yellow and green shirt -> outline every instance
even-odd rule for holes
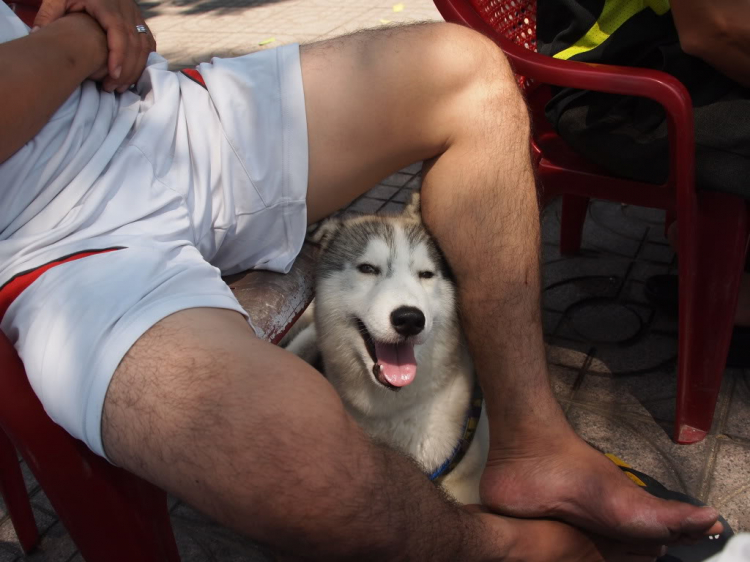
[[[538,26],[537,30],[540,52],[565,60],[570,59],[592,62],[605,62],[631,65],[647,56],[661,44],[672,44],[677,37],[671,18],[669,0],[538,0]]]
[[[708,103],[721,95],[731,87],[731,82],[701,60],[686,54],[681,50],[678,35],[672,19],[669,0],[537,0],[537,47],[539,52],[559,59],[656,69],[672,74],[684,83],[690,92],[696,105]],[[551,121],[556,124],[562,112],[572,103],[606,105],[613,102],[615,96],[591,96],[581,90],[567,89],[557,90],[546,111]]]

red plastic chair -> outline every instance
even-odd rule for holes
[[[4,390],[0,395],[0,489],[23,549],[28,553],[36,545],[38,533],[14,446],[20,451],[86,561],[119,562],[176,562],[180,560],[170,522],[165,492],[94,454],[81,442],[73,438],[49,418],[29,384],[22,364],[9,340],[0,331],[0,386]]]
[[[176,562],[180,560],[169,517],[166,493],[153,485],[111,464],[94,454],[81,442],[73,438],[49,418],[29,384],[22,364],[9,340],[0,331],[0,427],[0,490],[23,550],[28,553],[37,545],[39,534],[20,468],[16,448],[20,451],[86,561],[117,562]],[[28,26],[32,25],[41,0],[19,0],[7,4]]]
[[[679,443],[694,443],[704,439],[711,426],[731,337],[741,275],[750,233],[747,204],[744,199],[728,194],[696,191],[694,181],[694,137],[691,98],[683,85],[674,77],[658,71],[559,60],[536,53],[536,0],[433,0],[445,20],[469,26],[492,39],[503,49],[513,66],[530,107],[533,124],[532,146],[545,202],[555,195],[563,195],[561,238],[560,247],[562,253],[576,253],[580,248],[582,230],[589,200],[593,197],[666,210],[668,224],[676,218],[680,226],[678,243],[680,288],[679,303],[678,387],[674,439]],[[544,107],[550,95],[548,85],[552,85],[651,98],[663,106],[669,119],[670,175],[665,185],[657,186],[614,177],[572,151],[555,132],[544,116]]]
[[[21,361],[8,338],[0,330],[0,477],[0,490],[23,550],[30,553],[38,541],[38,532],[22,475],[16,450],[20,452],[86,561],[91,562],[180,562],[170,522],[165,492],[130,473],[114,466],[95,454],[50,419],[30,386]],[[317,247],[306,243],[289,274],[283,275],[266,271],[244,272],[225,279],[243,308],[250,312],[259,337],[274,344],[278,343],[312,300]]]
[[[9,340],[0,331],[0,426],[0,490],[23,550],[28,553],[37,545],[39,534],[20,468],[16,448],[20,451],[86,561],[117,562],[176,562],[180,560],[169,517],[166,493],[153,485],[111,464],[94,454],[81,442],[73,438],[49,418],[29,384],[22,364]],[[19,0],[7,4],[28,26],[32,25],[41,0]]]
[[[20,452],[86,561],[93,562],[180,562],[169,516],[165,492],[132,474],[114,466],[95,454],[50,419],[30,386],[21,361],[7,337],[0,330],[0,483],[0,491],[22,547],[27,554],[36,546],[39,536],[16,450]],[[303,312],[312,299],[317,247],[306,243],[289,274],[281,275],[265,271],[245,272],[225,279],[244,309],[251,313],[258,336],[276,345]],[[18,0],[7,3],[28,26],[32,24],[42,0]]]

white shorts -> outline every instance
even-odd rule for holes
[[[11,300],[0,327],[12,341],[23,361],[31,384],[51,418],[101,456],[105,456],[101,435],[101,419],[107,387],[123,356],[140,336],[161,319],[180,310],[198,307],[228,308],[246,315],[220,276],[252,268],[288,272],[305,239],[308,166],[307,125],[298,45],[292,45],[233,59],[217,60],[197,67],[206,86],[184,74],[150,67],[144,75],[150,95],[142,101],[134,128],[79,207],[85,210],[90,199],[99,200],[73,233],[47,247],[25,268],[39,275]],[[29,277],[19,273],[0,290],[6,294]]]

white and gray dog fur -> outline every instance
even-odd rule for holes
[[[324,223],[313,236],[323,247],[317,271],[315,301],[286,340],[288,349],[312,364],[321,359],[325,375],[341,396],[347,410],[373,439],[383,442],[415,459],[429,475],[449,458],[462,437],[468,409],[475,383],[475,374],[458,319],[455,285],[443,256],[421,221],[419,195],[415,196],[400,216],[366,216],[342,220],[332,219]],[[461,503],[479,503],[479,482],[487,457],[489,431],[484,408],[475,435],[466,453],[457,466],[440,481],[447,493]]]

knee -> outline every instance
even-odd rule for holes
[[[494,42],[480,33],[464,26],[450,23],[444,23],[433,26],[433,48],[437,54],[434,58],[437,68],[435,70],[458,88],[468,88],[475,87],[492,89],[501,95],[521,98],[515,76],[505,54]]]
[[[513,123],[514,128],[524,127],[528,125],[528,111],[515,75],[503,51],[491,40],[478,32],[461,25],[449,23],[441,23],[430,27],[429,54],[423,57],[426,69],[438,82],[437,87],[442,89],[457,105],[459,110],[463,115],[475,113],[486,116],[491,114],[507,123]],[[492,108],[493,112],[487,112],[488,107]]]

